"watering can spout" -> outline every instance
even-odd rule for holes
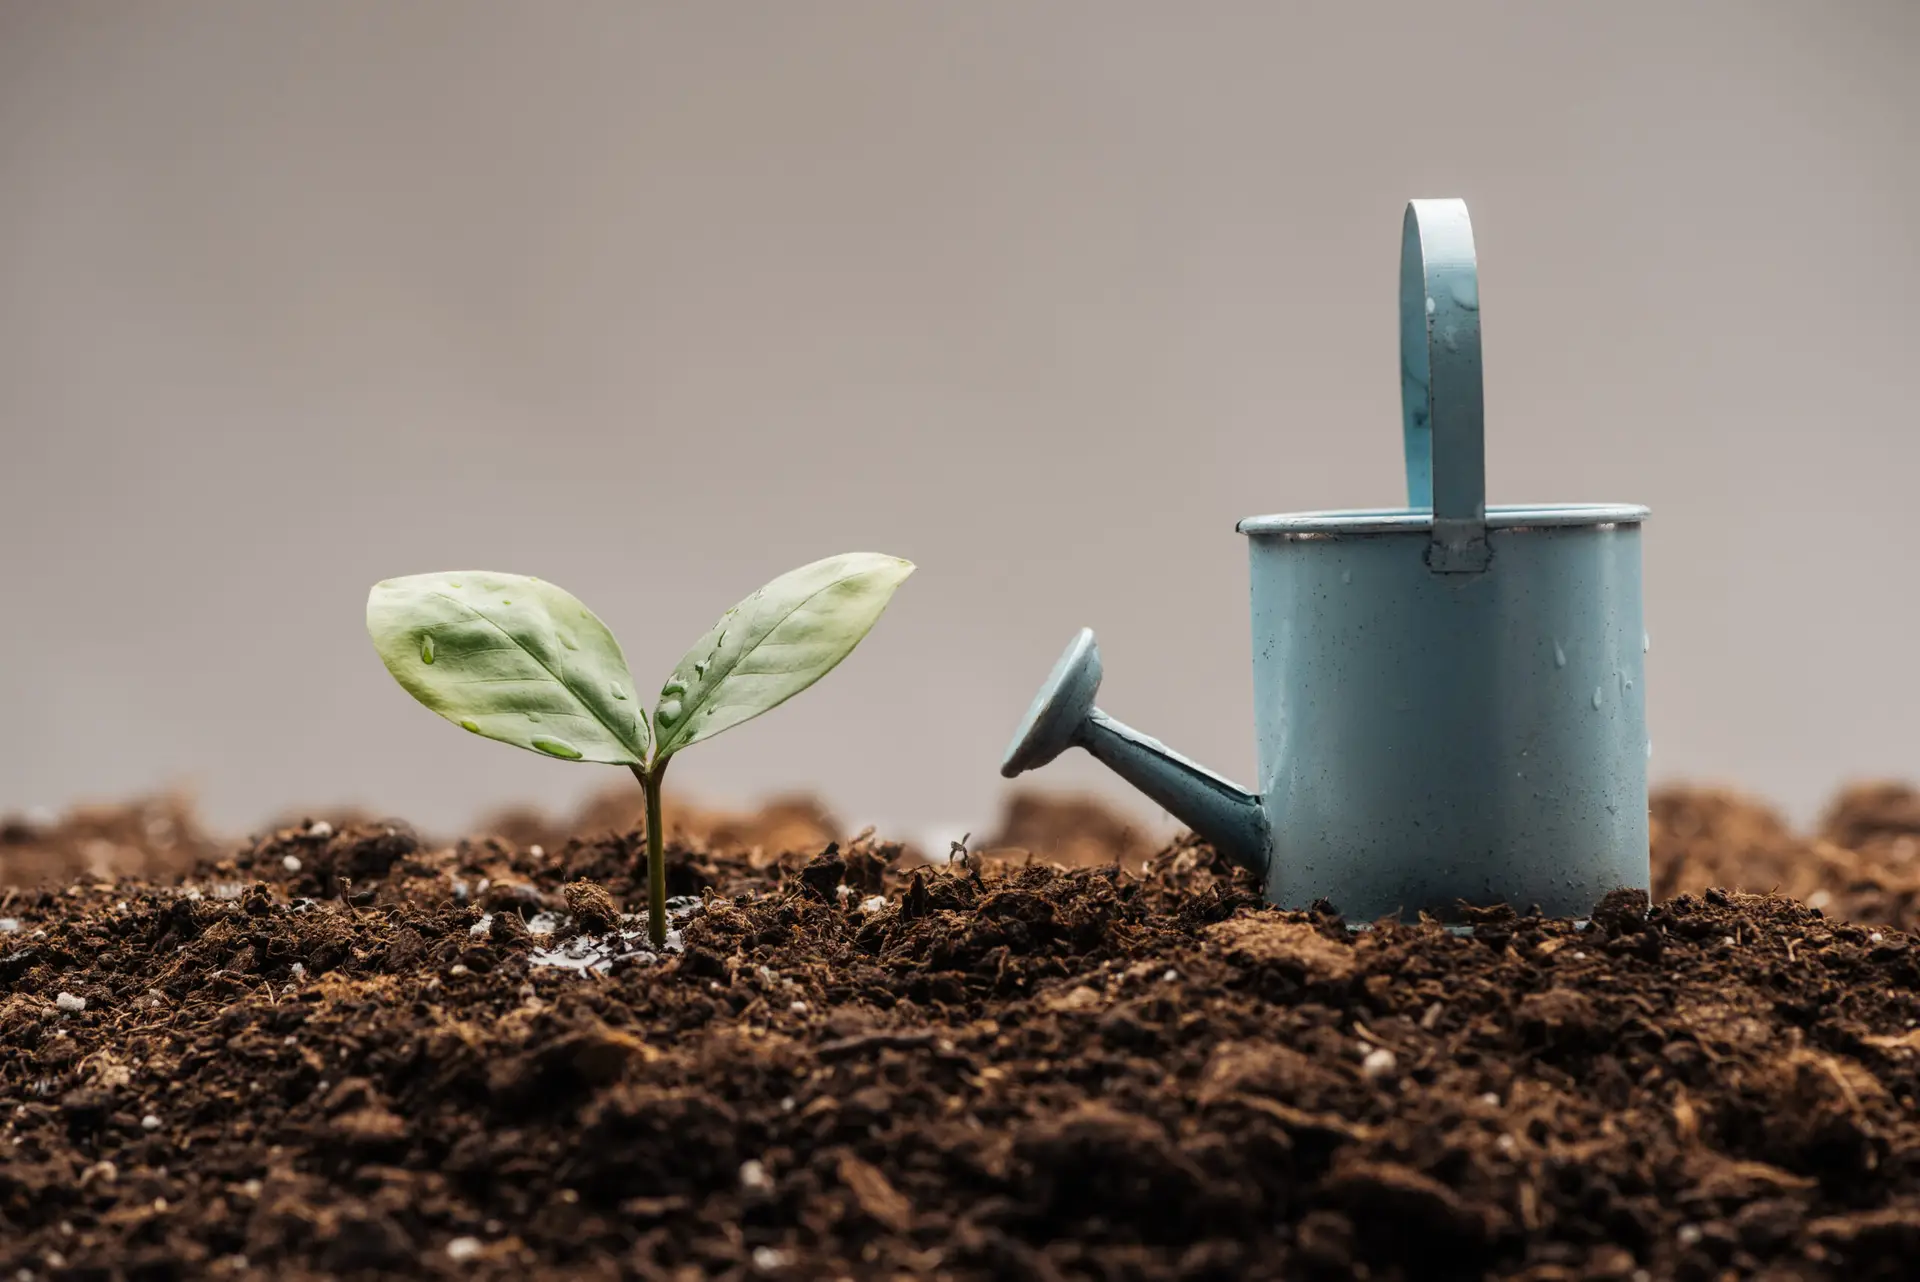
[[[1034,702],[1003,760],[1001,772],[1008,779],[1046,764],[1072,745],[1084,748],[1145,795],[1154,800],[1235,863],[1264,877],[1269,863],[1271,839],[1269,825],[1259,798],[1099,710],[1093,703],[1103,673],[1093,631],[1083,628],[1069,645]]]

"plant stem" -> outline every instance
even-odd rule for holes
[[[649,893],[649,938],[656,952],[664,947],[667,933],[664,841],[661,800],[662,784],[667,762],[660,759],[648,770],[636,765],[630,768],[642,787],[646,800],[647,865]]]

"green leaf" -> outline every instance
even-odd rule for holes
[[[426,707],[474,733],[560,759],[643,765],[650,737],[624,657],[611,633],[576,597],[536,578],[481,571],[457,571],[402,577],[376,583],[367,600],[367,628],[383,661],[398,683]]]
[[[775,579],[735,606],[683,657],[664,686],[654,714],[659,761],[684,748],[762,714],[813,684],[841,661],[872,628],[900,583],[915,569],[911,562],[875,553],[848,553],[803,566]]]

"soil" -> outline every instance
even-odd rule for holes
[[[1901,1279],[1920,1251],[1920,983],[1920,795],[1884,784],[1843,794],[1813,836],[1726,792],[1666,792],[1655,801],[1656,905],[1623,894],[1596,907],[1591,927],[1489,910],[1471,938],[1416,921],[1352,933],[1331,910],[1286,914],[1261,905],[1254,885],[1189,838],[1141,859],[1124,823],[1030,810],[987,841],[997,855],[935,865],[796,800],[752,816],[670,815],[669,868],[681,949],[660,958],[619,941],[645,897],[628,875],[643,843],[621,801],[573,820],[504,815],[485,838],[432,843],[400,824],[336,815],[235,844],[207,836],[171,801],[0,828],[0,1070],[0,1279],[376,1277],[1147,1279]],[[600,970],[532,964],[559,954],[613,958]]]

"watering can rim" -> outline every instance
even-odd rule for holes
[[[1384,534],[1406,532],[1430,532],[1435,518],[1430,508],[1383,508],[1317,511],[1255,516],[1239,521],[1235,530],[1251,536],[1278,535]],[[1511,530],[1538,527],[1581,527],[1644,523],[1651,515],[1646,506],[1626,504],[1556,504],[1552,505],[1489,505],[1485,510],[1486,528]]]

